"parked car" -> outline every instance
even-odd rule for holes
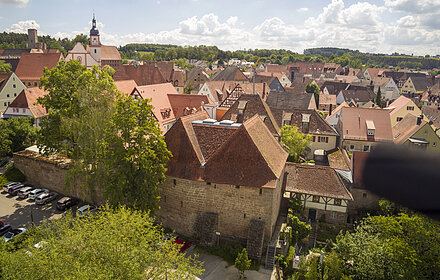
[[[0,227],[0,236],[2,236],[7,233],[10,229],[12,229],[11,225],[7,224],[8,225],[4,225]]]
[[[4,222],[0,221],[0,226],[1,228],[4,224]]]
[[[26,186],[18,191],[17,195],[18,197],[23,199],[27,198],[31,191],[33,191],[35,188],[33,186],[27,185]]]
[[[60,210],[65,210],[73,206],[78,203],[78,200],[76,198],[66,197],[62,197],[57,203],[56,207]]]
[[[79,208],[78,208],[77,212],[77,216],[79,217],[92,214],[92,213],[96,212],[97,208],[96,206],[90,205],[85,205]]]
[[[8,182],[10,183],[5,183],[7,184],[3,185],[3,192],[6,192],[6,194],[9,190],[9,188],[22,183],[18,182]]]
[[[25,187],[25,185],[21,184],[17,184],[19,185],[15,185],[9,188],[8,193],[13,196],[17,195],[17,192],[21,189]]]
[[[181,246],[179,250],[182,253],[190,247],[191,243],[191,241],[187,240],[185,240],[177,238],[173,243],[178,245]]]
[[[49,193],[49,190],[45,189],[35,189],[29,193],[28,197],[30,200],[34,200],[40,195],[44,193]]]
[[[11,240],[17,236],[22,234],[26,232],[26,229],[24,228],[19,228],[15,229],[12,229],[7,232],[4,237],[5,242],[7,242]]]
[[[53,192],[49,193],[44,193],[35,198],[35,203],[38,205],[44,205],[58,198],[58,194]]]

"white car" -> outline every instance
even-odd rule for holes
[[[3,237],[5,242],[7,242],[11,240],[17,236],[26,232],[26,229],[24,228],[18,228],[16,229],[12,229],[8,232],[6,233],[4,237]]]
[[[24,198],[28,197],[29,193],[33,190],[34,190],[34,187],[28,186],[23,188],[22,188],[17,192],[17,196],[24,199]]]
[[[5,183],[7,184],[3,185],[3,192],[9,193],[8,192],[10,187],[12,187],[16,185],[21,184],[20,182],[8,182],[10,183]]]
[[[45,189],[34,189],[36,190],[31,191],[28,196],[28,197],[30,200],[34,200],[40,195],[44,193],[49,193],[49,190]]]

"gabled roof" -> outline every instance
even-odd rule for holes
[[[439,80],[426,77],[410,77],[409,80],[410,78],[412,82],[416,91],[425,91],[432,86],[437,82],[439,82]]]
[[[374,99],[375,97],[375,93],[369,90],[364,90],[360,89],[362,90],[342,90],[341,92],[343,96],[345,101],[348,102],[352,100],[356,102],[356,103],[360,102],[364,102],[365,103]]]
[[[312,83],[314,81],[312,78],[306,77],[296,74],[295,75],[290,87],[293,87],[297,93],[305,93],[305,89],[307,85]]]
[[[387,77],[375,77],[377,78],[373,78],[373,84],[376,86],[383,87],[385,86],[390,82],[391,78]]]
[[[416,133],[423,127],[429,123],[427,122],[422,119],[419,120],[421,124],[417,124],[419,118],[411,114],[407,114],[403,119],[394,126],[392,130],[393,134],[393,139],[395,144],[402,144],[404,143]]]
[[[278,72],[279,73],[288,73],[288,69],[286,65],[271,64],[267,63],[269,64],[266,64],[266,72],[262,72],[258,74],[267,73],[273,72],[274,74]]]
[[[313,93],[299,93],[279,92],[273,91],[269,93],[266,101],[271,109],[291,110],[304,109],[310,109],[310,105],[312,100],[314,96]]]
[[[321,93],[319,96],[319,104],[322,105],[327,104],[331,104],[336,105],[336,95],[329,94],[325,94]]]
[[[323,135],[327,135],[338,136],[338,134],[333,127],[332,127],[314,110],[286,110],[272,109],[275,118],[279,126],[282,127],[283,121],[290,121],[291,125],[298,127],[298,131],[308,134]],[[306,131],[303,130],[303,116],[309,115],[309,121],[308,130]]]
[[[194,83],[194,79],[202,78],[202,81],[208,81],[210,78],[210,76],[206,73],[204,68],[202,67],[195,67],[186,73],[186,78],[185,85],[189,84],[189,82],[190,82]]]
[[[413,103],[412,100],[402,95],[399,98],[394,101],[386,108],[384,109],[389,109],[390,111],[390,116],[392,116],[396,113],[402,108],[406,106],[409,102]]]
[[[240,123],[246,122],[249,119],[258,114],[262,120],[272,134],[277,135],[279,134],[280,128],[277,123],[269,107],[262,99],[260,95],[245,94],[240,96],[239,98],[229,109],[223,116],[220,120],[229,120]],[[239,115],[239,108],[243,113]]]
[[[50,69],[55,67],[59,61],[63,59],[63,55],[60,53],[23,53],[20,60],[16,70],[16,75],[22,80],[38,80],[44,75],[43,70],[46,66],[49,70]]]
[[[296,72],[303,73],[309,73],[320,72],[324,72],[324,69],[325,63],[319,62],[294,62],[296,63],[291,63],[287,64],[288,69]]]
[[[342,122],[342,127],[341,132],[344,139],[357,140],[381,142],[389,142],[393,141],[391,123],[388,110],[372,108],[346,107],[343,107],[340,119]],[[367,121],[374,124],[375,129],[374,136],[367,136]]]
[[[258,83],[265,83],[269,85],[270,85],[277,79],[279,79],[275,76],[261,75],[256,75],[255,78],[255,82]],[[249,79],[252,80],[252,77]]]
[[[172,108],[174,115],[176,119],[180,118],[180,117],[188,115],[198,111],[203,104],[208,104],[212,103],[208,97],[204,95],[200,95],[178,94],[168,94],[168,98]]]
[[[8,107],[13,108],[22,108],[29,109],[34,117],[37,118],[47,115],[46,109],[42,105],[36,104],[39,97],[43,97],[49,93],[37,87],[32,88],[28,88],[23,90],[13,101]]]
[[[139,86],[135,88],[131,94],[131,95],[135,96],[137,92],[142,99],[151,99],[151,103],[153,106],[153,112],[155,116],[158,120],[161,126],[162,131],[166,131],[163,126],[163,124],[176,120],[170,103],[168,98],[168,94],[178,94],[175,88],[169,83],[162,83],[164,84],[159,84],[143,86]]]
[[[258,116],[253,117],[241,125],[232,125],[215,123],[207,123],[202,121],[193,122],[203,116],[201,113],[179,118],[176,123],[165,135],[168,148],[173,155],[168,164],[167,174],[175,177],[193,180],[202,180],[208,182],[244,186],[275,188],[277,179],[281,177],[285,162],[287,158],[287,154],[272,135]]]
[[[108,46],[102,45],[101,48],[101,61],[104,60],[122,60],[120,54],[118,50],[115,46]]]
[[[237,83],[236,81],[207,81],[203,84],[208,87],[213,96],[214,100],[212,100],[213,102],[220,103],[226,98],[229,92],[230,92],[236,87]]]
[[[324,81],[322,85],[320,87],[322,91],[325,87],[329,92],[329,94],[336,95],[342,90],[345,90],[349,84],[350,83],[339,81]]]
[[[290,192],[313,195],[337,199],[354,200],[351,194],[348,190],[335,170],[330,167],[313,165],[315,166],[297,164],[287,163],[286,166],[286,191]]]
[[[376,78],[381,74],[388,71],[392,71],[388,69],[373,68],[369,68],[365,71],[368,71],[369,74],[371,79],[374,80],[372,79]]]
[[[434,127],[439,128],[440,128],[440,108],[437,106],[422,106],[421,110],[423,114],[427,117]]]
[[[156,64],[141,64],[136,67],[133,65],[122,65],[114,67],[115,73],[113,77],[114,81],[127,80],[134,80],[138,86],[150,85],[155,84],[165,83],[166,81]]]
[[[326,118],[326,120],[330,118],[338,112],[344,107],[350,107],[350,105],[346,102],[345,101],[342,103],[333,110],[331,115],[328,115]]]
[[[331,168],[346,171],[350,171],[350,168],[347,161],[345,157],[340,149],[336,149],[338,150],[332,153],[327,155],[329,163],[329,164]]]
[[[440,103],[440,82],[437,82],[423,93],[421,100],[421,101],[435,103]]]
[[[119,81],[115,81],[115,84],[118,90],[128,95],[132,93],[133,89],[138,86],[134,80],[121,80]]]
[[[216,72],[212,78],[211,81],[248,81],[247,77],[242,73],[238,67],[234,66],[230,66],[219,72]]]
[[[13,72],[9,72],[11,73],[0,73],[0,94],[1,92],[5,86],[11,76]]]

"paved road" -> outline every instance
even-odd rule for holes
[[[5,193],[1,192],[0,195],[0,221],[2,221],[6,224],[11,224],[14,228],[21,227],[26,227],[31,224],[32,218],[35,224],[37,225],[41,224],[44,219],[55,219],[61,217],[63,212],[56,209],[55,205],[56,201],[43,206],[37,205],[32,201],[32,203],[26,199],[23,200],[18,198],[17,196],[11,196]]]

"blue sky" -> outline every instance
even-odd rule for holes
[[[24,32],[33,22],[40,33],[60,37],[72,37],[79,33],[87,33],[93,10],[95,11],[101,35],[101,41],[106,44],[121,45],[132,42],[167,43],[182,45],[216,45],[223,49],[264,48],[284,48],[302,52],[303,48],[330,46],[357,49],[364,51],[390,53],[395,51],[418,54],[440,54],[440,0],[379,0],[373,1],[337,0],[298,1],[290,0],[244,0],[240,1],[234,0],[213,1],[209,0],[150,0],[146,1],[134,0],[97,0],[93,1],[77,0],[0,0],[0,31],[9,31]]]

